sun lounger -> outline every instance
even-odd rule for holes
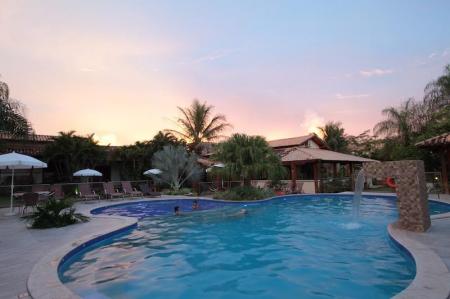
[[[114,187],[113,183],[111,182],[110,182],[103,183],[104,192],[106,197],[107,198],[112,199],[118,197],[122,197],[122,199],[125,195],[126,194],[122,192],[118,192]]]
[[[143,192],[139,191],[132,187],[130,182],[128,181],[123,181],[121,182],[122,188],[125,194],[134,197],[141,197],[143,196]]]
[[[79,195],[81,199],[86,199],[84,200],[93,199],[100,199],[100,195],[96,194],[94,190],[91,189],[90,184],[86,183],[81,183],[83,184],[78,184],[79,191]]]
[[[150,188],[149,184],[145,183],[142,183],[138,185],[140,189],[144,195],[152,197],[156,197],[161,196],[161,193],[159,192],[154,191],[153,188]]]

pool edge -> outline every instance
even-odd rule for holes
[[[410,255],[411,255],[416,265],[416,274],[412,282],[402,291],[393,297],[395,299],[433,298],[438,299],[447,299],[450,294],[450,273],[447,267],[440,257],[431,249],[426,245],[415,240],[410,236],[418,233],[410,232],[396,228],[394,224],[388,224],[388,232],[389,236],[401,250],[405,250]]]
[[[111,236],[117,233],[120,233],[133,228],[137,226],[138,219],[133,217],[94,215],[89,215],[89,217],[115,219],[117,220],[115,224],[102,231],[94,232],[70,244],[60,247],[41,258],[33,267],[28,277],[27,284],[27,289],[31,297],[35,299],[82,299],[62,283],[59,277],[59,269],[63,262],[84,248]]]

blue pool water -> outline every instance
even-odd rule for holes
[[[361,216],[357,226],[353,224],[351,195],[312,195],[285,197],[254,203],[236,203],[209,201],[200,201],[202,211],[190,212],[192,200],[173,200],[125,204],[94,210],[93,213],[139,216],[138,228],[111,237],[93,245],[67,259],[59,270],[61,280],[70,288],[84,298],[313,298],[389,298],[404,289],[412,280],[415,274],[415,265],[410,256],[395,245],[388,236],[386,226],[397,218],[394,198],[365,196],[361,203]],[[450,212],[450,206],[436,203],[430,203],[430,212],[435,213]],[[172,216],[174,205],[180,206],[184,216]],[[249,212],[243,215],[238,213],[243,207]]]

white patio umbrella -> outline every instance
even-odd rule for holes
[[[144,172],[143,174],[146,175],[157,175],[162,173],[162,170],[154,168],[155,169],[150,169]]]
[[[10,212],[5,215],[14,215],[13,208],[14,181],[14,173],[16,169],[22,169],[43,168],[47,168],[47,164],[41,161],[30,156],[20,154],[14,152],[6,154],[0,155],[0,169],[11,169],[12,171],[11,185],[10,204]]]
[[[91,169],[81,169],[83,170],[79,170],[74,173],[73,172],[73,176],[84,177],[103,176],[101,175],[103,174],[98,171]]]
[[[219,168],[223,168],[226,166],[222,163],[218,163],[214,164],[208,168],[206,169],[206,173],[207,172],[211,171],[214,167]]]

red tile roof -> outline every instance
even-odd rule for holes
[[[416,143],[416,146],[421,147],[440,147],[449,146],[450,144],[450,132],[448,132],[425,140],[420,142]]]
[[[293,147],[296,146],[304,145],[307,141],[312,139],[315,143],[317,143],[320,148],[324,148],[327,149],[328,147],[324,141],[314,133],[312,133],[307,135],[289,138],[280,139],[268,141],[269,146],[276,149],[277,148]]]

